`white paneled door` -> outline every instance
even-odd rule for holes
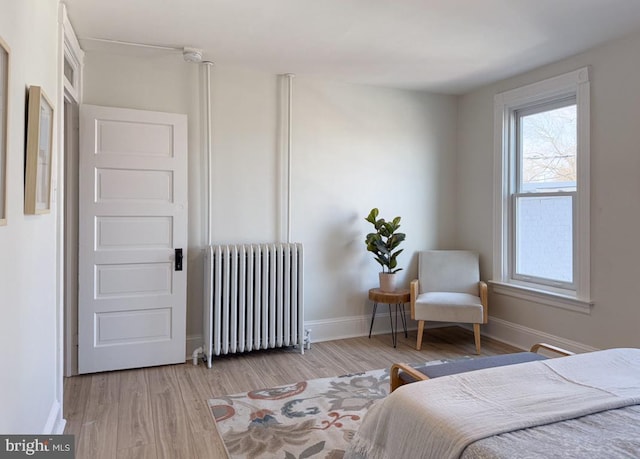
[[[186,355],[186,269],[187,234],[187,120],[186,115],[84,105],[80,109],[79,206],[79,261],[78,360],[79,374],[184,362]]]

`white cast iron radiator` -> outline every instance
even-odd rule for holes
[[[304,331],[303,268],[303,246],[298,243],[278,243],[272,244],[218,245],[209,246],[206,252],[205,263],[204,358],[211,369],[212,356],[286,346],[299,346],[303,354],[305,344],[309,345],[309,331]]]

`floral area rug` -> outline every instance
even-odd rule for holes
[[[372,404],[386,396],[389,390],[389,369],[382,369],[330,378],[315,379],[277,387],[251,391],[247,393],[219,397],[208,401],[209,406],[230,456],[234,459],[262,459],[271,458],[294,459],[341,459],[346,448],[360,424],[361,419]],[[436,360],[426,364],[440,364],[446,360]]]

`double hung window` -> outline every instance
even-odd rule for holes
[[[518,295],[536,301],[585,312],[589,310],[589,94],[588,68],[496,95],[495,102],[496,143],[495,162],[495,225],[494,290]]]

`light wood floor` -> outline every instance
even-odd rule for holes
[[[207,405],[207,400],[211,397],[317,378],[388,367],[395,362],[421,362],[436,359],[473,355],[475,351],[472,333],[459,327],[426,330],[421,352],[414,349],[416,332],[410,332],[408,339],[399,333],[397,349],[392,347],[390,334],[317,343],[302,356],[296,348],[253,352],[214,359],[213,369],[208,369],[201,361],[197,367],[188,362],[184,364],[77,376],[66,379],[64,391],[64,416],[68,422],[64,434],[75,434],[77,459],[130,458],[142,459],[151,458],[225,458],[225,453]],[[515,352],[515,348],[487,338],[483,338],[482,355],[492,355]]]

